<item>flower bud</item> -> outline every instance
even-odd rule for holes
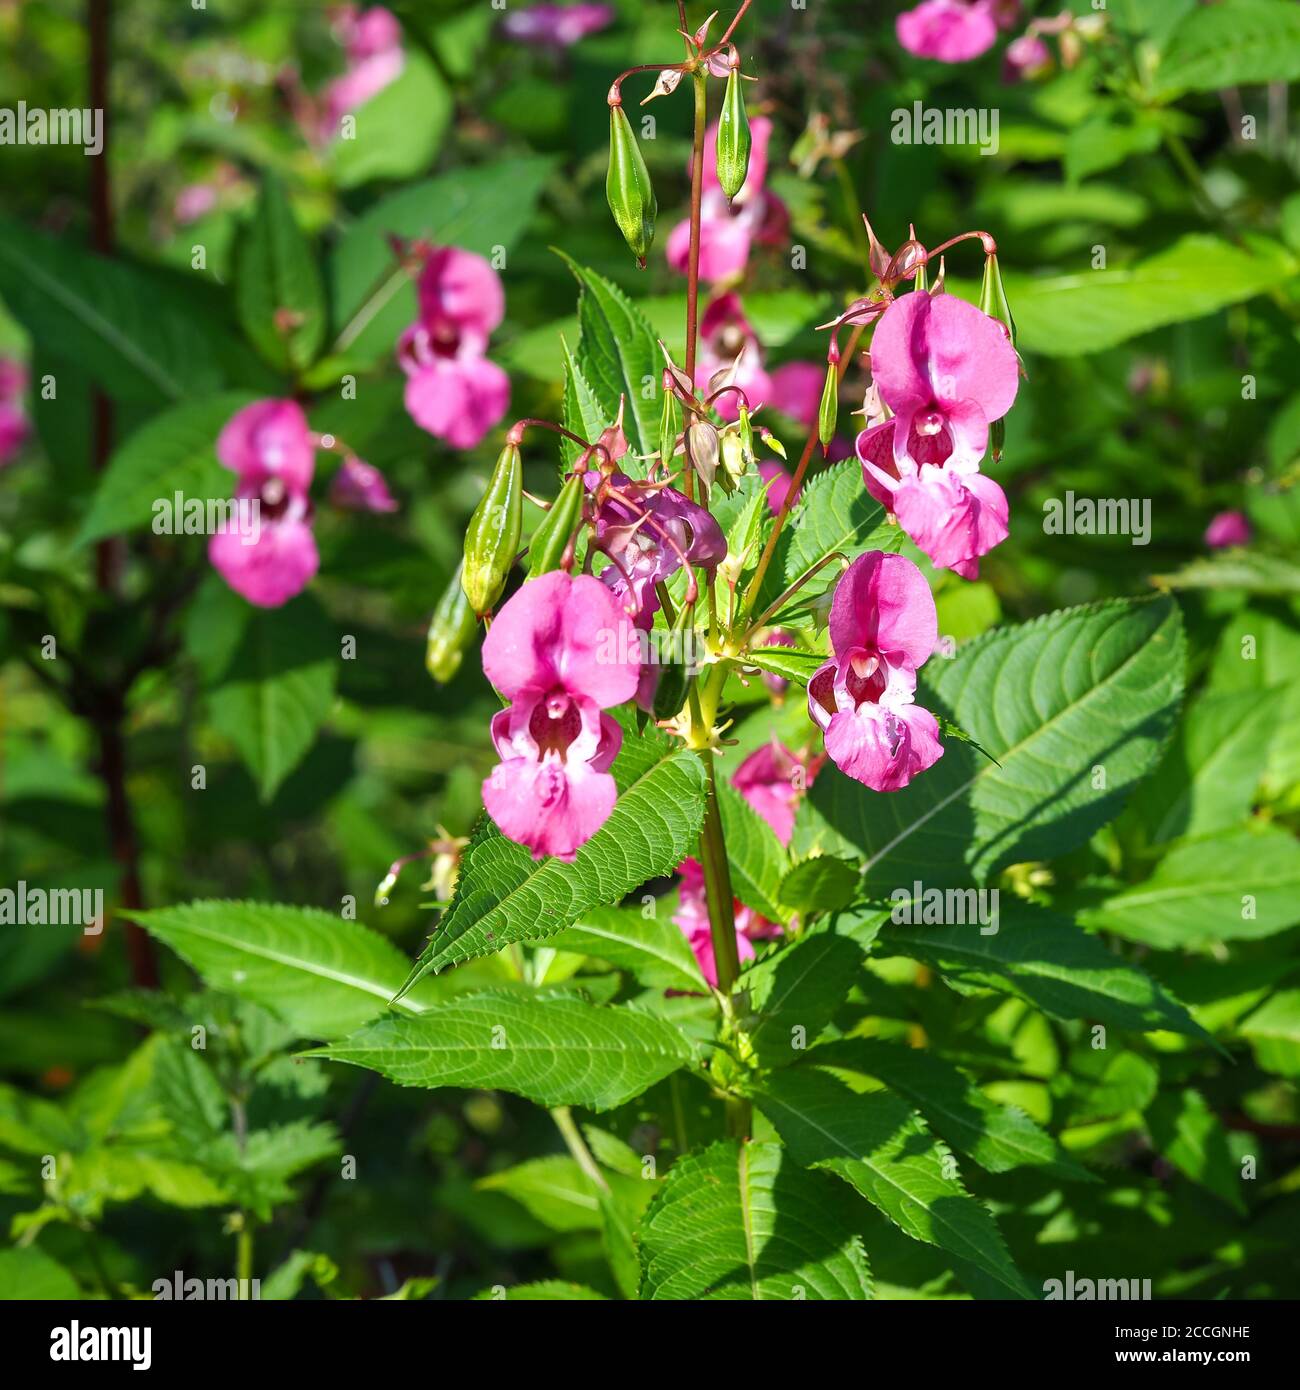
[[[687,446],[691,465],[707,487],[712,485],[719,461],[720,443],[718,432],[714,426],[707,421],[696,419],[687,429]]]
[[[828,362],[826,378],[818,414],[818,437],[825,454],[834,437],[837,422],[838,408],[838,372],[837,363],[833,360]]]
[[[630,123],[621,105],[610,106],[610,154],[607,178],[607,198],[614,219],[641,268],[645,267],[647,255],[653,241],[657,205],[649,174]]]
[[[500,596],[519,547],[522,531],[522,463],[518,446],[509,442],[500,453],[487,488],[470,520],[465,537],[461,584],[475,614],[481,615],[489,611]]]
[[[528,577],[533,578],[561,567],[566,549],[581,520],[584,491],[582,478],[576,474],[569,477],[560,490],[555,502],[534,531],[530,544]]]
[[[733,66],[728,76],[716,140],[716,160],[718,180],[728,199],[734,199],[743,187],[747,176],[751,147],[751,134],[743,97],[741,78],[737,68]]]
[[[465,651],[474,639],[477,625],[474,613],[462,587],[459,567],[440,599],[430,622],[426,646],[426,667],[433,679],[440,683],[448,683],[459,669]]]

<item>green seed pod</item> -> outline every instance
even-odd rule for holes
[[[647,255],[653,241],[657,205],[651,180],[632,128],[621,105],[610,106],[610,156],[607,177],[607,199],[615,221],[641,268],[645,267]]]
[[[462,587],[461,572],[459,568],[440,598],[429,625],[426,646],[426,668],[435,681],[445,684],[451,680],[459,669],[465,651],[474,640],[477,624],[474,613]]]
[[[681,412],[675,394],[672,390],[664,388],[659,435],[659,446],[660,458],[665,468],[670,466],[675,453],[677,437],[681,430]]]
[[[1005,416],[992,422],[989,427],[989,438],[992,461],[996,464],[1000,462],[1003,456],[1005,441]]]
[[[996,252],[986,256],[979,306],[982,311],[1004,326],[1014,349],[1016,333],[1015,326],[1001,277]],[[989,434],[991,456],[994,463],[1000,462],[1003,456],[1005,440],[1005,418],[991,422]]]
[[[825,453],[834,437],[837,422],[838,406],[838,373],[837,364],[833,361],[828,363],[826,379],[819,409],[818,422],[818,437]]]
[[[689,678],[685,665],[680,661],[673,661],[660,667],[660,676],[653,698],[653,713],[656,720],[670,719],[681,710],[687,699]]]
[[[754,458],[754,438],[752,422],[747,408],[742,402],[738,407],[739,438],[743,450],[746,467]]]
[[[1014,348],[1016,333],[1015,326],[1004,289],[996,254],[986,255],[979,305],[981,311],[1001,323],[1006,329]]]
[[[474,612],[480,616],[489,611],[500,596],[519,548],[522,531],[522,464],[518,446],[508,442],[499,455],[486,491],[471,518],[466,532],[461,584]]]
[[[734,199],[743,187],[747,176],[751,147],[751,132],[745,108],[741,78],[737,69],[733,67],[728,76],[716,140],[716,160],[719,183],[729,200]]]
[[[584,491],[582,478],[574,473],[563,485],[554,503],[536,529],[530,542],[528,577],[533,578],[559,568],[569,541],[576,530],[581,517]]]

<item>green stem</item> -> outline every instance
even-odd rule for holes
[[[707,72],[703,70],[692,73],[694,93],[694,123],[691,171],[690,234],[688,266],[685,368],[686,375],[694,384],[698,336],[699,269],[702,201],[702,176],[705,134],[707,126]],[[688,437],[685,479],[685,490],[689,499],[695,500],[695,482]]]
[[[253,1274],[253,1234],[247,1213],[244,1213],[242,1226],[237,1235],[237,1274],[239,1299],[251,1299],[251,1286]]]
[[[712,748],[704,747],[698,751],[705,766],[707,781],[705,816],[700,842],[700,855],[703,869],[718,988],[723,994],[731,995],[740,971],[734,912],[734,897],[717,792],[715,761]]]
[[[565,1142],[570,1153],[583,1172],[597,1188],[609,1192],[608,1184],[582,1136],[568,1106],[551,1108],[550,1113]]]

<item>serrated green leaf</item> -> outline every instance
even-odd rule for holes
[[[616,417],[607,413],[574,357],[567,342],[562,340],[564,359],[564,406],[563,423],[566,429],[593,444]],[[577,443],[562,437],[560,441],[561,455],[567,470],[583,451]],[[597,455],[592,461],[598,465],[601,457]]]
[[[1008,862],[1054,857],[1080,844],[1117,812],[1129,790],[1157,761],[1172,727],[1182,690],[1184,641],[1178,609],[1170,599],[1112,601],[1052,614],[1022,626],[996,630],[964,647],[951,659],[931,658],[917,702],[957,721],[989,754],[949,741],[939,762],[902,791],[878,796],[828,765],[810,788],[795,835],[795,850],[819,843],[836,852],[849,847],[865,858],[865,887],[886,897],[902,885],[983,882]],[[832,833],[819,835],[819,817]]]
[[[658,449],[659,391],[663,362],[654,332],[640,310],[612,283],[558,251],[581,286],[579,302],[580,338],[575,358],[611,423],[617,415],[620,398],[625,400],[624,428],[631,454],[646,455]],[[650,400],[643,398],[643,385],[648,380],[656,385]]]
[[[1148,878],[1079,913],[1080,920],[1091,927],[1112,931],[1129,939],[1165,949],[1197,947],[1217,941],[1260,939],[1300,923],[1300,845],[1290,833],[1274,826],[1249,826],[1175,844],[1163,857]]]
[[[398,336],[417,316],[416,288],[411,276],[396,263],[389,237],[424,238],[436,245],[454,245],[488,258],[498,246],[508,253],[516,245],[532,218],[543,186],[554,164],[546,157],[524,157],[455,171],[406,186],[378,200],[346,228],[330,261],[329,274],[337,348],[365,363],[390,354]]]
[[[257,785],[262,802],[269,802],[283,781],[306,755],[333,705],[339,655],[337,637],[328,619],[311,595],[301,595],[280,608],[256,610],[249,619],[228,667],[208,695],[212,724],[233,743]]]
[[[648,1299],[757,1300],[787,1299],[862,1300],[871,1298],[870,1272],[856,1230],[852,1206],[827,1178],[799,1169],[777,1143],[724,1141],[678,1159],[644,1218],[639,1233],[644,1273],[641,1296]]]
[[[583,1285],[556,1280],[546,1280],[510,1286],[496,1286],[475,1295],[475,1301],[606,1301],[605,1295]]]
[[[889,950],[928,963],[952,981],[1011,993],[1056,1018],[1071,1020],[1082,1018],[1132,1030],[1166,1029],[1201,1039],[1209,1038],[1182,1006],[1140,969],[1110,952],[1100,940],[1052,913],[1013,898],[1001,903],[997,932],[986,935],[973,926],[887,925],[878,937]]]
[[[409,44],[405,49],[401,73],[349,115],[356,127],[350,138],[336,137],[328,150],[335,180],[341,188],[353,188],[376,178],[405,179],[431,167],[453,113],[453,98],[441,74],[419,48]]]
[[[1202,694],[1188,709],[1166,757],[1154,773],[1140,785],[1126,809],[1122,823],[1131,823],[1144,841],[1156,843],[1236,828],[1247,818],[1265,768],[1282,701],[1281,690],[1267,689]]]
[[[215,446],[218,435],[231,416],[255,398],[248,393],[230,393],[182,403],[148,420],[113,453],[76,538],[80,545],[149,525],[156,514],[155,504],[163,500],[172,511],[171,523],[179,531],[184,525],[184,514],[175,515],[174,498],[178,492],[188,501],[229,500],[234,490],[235,476],[216,460]]]
[[[800,649],[774,646],[751,649],[744,657],[744,663],[768,671],[785,679],[805,686],[819,667],[827,661],[827,654]]]
[[[545,1106],[582,1105],[594,1110],[611,1109],[639,1095],[651,1085],[690,1062],[693,1053],[689,1041],[669,1023],[631,1008],[597,1006],[570,995],[540,993],[529,997],[504,991],[488,991],[439,1004],[417,1018],[381,1020],[337,1043],[309,1054],[373,1069],[401,1085],[507,1090]]]
[[[731,873],[733,892],[741,901],[771,921],[783,922],[787,914],[782,910],[778,890],[789,861],[785,848],[770,827],[728,782],[718,781],[718,798]]]
[[[47,237],[12,222],[0,220],[0,298],[43,348],[62,361],[77,363],[114,398],[158,404],[217,391],[227,384],[225,365],[235,362],[241,347],[200,297],[187,292],[178,277],[92,254],[82,244]]]
[[[1240,85],[1300,80],[1300,10],[1285,0],[1226,0],[1216,5],[1197,8],[1181,22],[1162,57],[1154,79],[1159,95],[1166,101],[1185,91],[1213,91]]]
[[[1007,293],[1016,313],[1017,345],[1024,350],[1051,356],[1069,356],[1098,352],[1165,325],[1188,321],[1264,293],[1279,280],[1279,265],[1210,235],[1192,232],[1160,252],[1130,267],[1089,270],[1054,276],[1007,276]]]
[[[272,175],[267,175],[250,222],[242,236],[237,257],[235,299],[240,323],[252,343],[271,365],[281,369],[308,367],[322,347],[326,327],[323,283],[311,245],[299,227],[282,183]]]
[[[1177,1092],[1168,1092],[1158,1096],[1145,1113],[1147,1125],[1155,1149],[1190,1179],[1222,1199],[1241,1215],[1247,1211],[1241,1188],[1241,1171],[1230,1150],[1226,1131],[1203,1097],[1195,1089],[1187,1088]]]
[[[822,1044],[809,1060],[829,1066],[873,1076],[917,1108],[936,1133],[991,1174],[1027,1167],[1076,1181],[1095,1181],[1093,1175],[1070,1158],[1049,1134],[1032,1121],[1021,1109],[993,1102],[956,1067],[929,1052],[870,1039],[856,1038]]]
[[[703,994],[708,989],[685,935],[671,920],[643,916],[642,908],[624,908],[594,908],[584,912],[575,924],[549,939],[548,944],[558,950],[583,954],[610,962],[649,987]]]
[[[822,1032],[856,981],[864,958],[862,948],[846,937],[817,931],[775,951],[741,973],[739,988],[748,992],[749,1004],[743,1025],[762,1065],[785,1066],[800,1060]]]
[[[1012,1261],[991,1214],[967,1193],[957,1179],[946,1175],[950,1154],[905,1102],[888,1093],[856,1094],[835,1078],[810,1066],[772,1073],[755,1091],[755,1102],[772,1123],[795,1161],[803,1166],[826,1170],[845,1180],[909,1236],[966,1260],[997,1282],[1003,1296],[1030,1298],[1034,1296]]]
[[[348,1033],[385,1011],[408,969],[407,961],[387,939],[357,922],[315,909],[242,902],[202,901],[129,915],[151,934],[172,949],[197,971],[208,986],[265,1007],[294,1027],[300,1037],[329,1039]],[[415,1014],[431,1004],[431,989],[425,987],[407,995],[397,1007]]]
[[[819,855],[796,864],[783,878],[778,890],[779,899],[786,907],[800,912],[833,911],[849,907],[860,893],[861,879],[856,865],[832,855]]]
[[[871,497],[863,484],[861,464],[855,459],[847,459],[818,474],[804,487],[791,519],[787,540],[782,543],[785,584],[791,584],[815,564],[837,551],[850,561],[871,548],[882,548],[898,531],[886,521],[885,509]],[[826,588],[839,574],[833,564],[822,571],[827,583],[813,582],[813,591]]]
[[[557,934],[592,908],[617,902],[652,877],[669,872],[694,850],[704,811],[705,772],[698,756],[689,750],[673,750],[664,738],[628,734],[611,770],[620,788],[619,800],[606,823],[568,864],[553,858],[538,863],[524,847],[504,838],[486,816],[481,820],[461,861],[456,893],[402,990],[428,972],[495,951],[515,941],[538,941]]]
[[[61,1265],[36,1247],[16,1247],[0,1250],[0,1301],[33,1300],[74,1300],[82,1297],[81,1291],[74,1277]]]

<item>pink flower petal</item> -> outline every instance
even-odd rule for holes
[[[904,556],[874,551],[858,557],[839,580],[831,607],[830,630],[833,647],[838,657],[855,648],[867,648],[916,670],[929,658],[938,640],[936,607],[929,586],[916,566]]]
[[[416,369],[408,376],[405,392],[406,410],[420,427],[458,449],[474,448],[504,416],[509,404],[509,377],[499,366],[485,358],[439,359]]]
[[[259,483],[277,477],[290,493],[305,493],[310,486],[315,467],[315,450],[306,416],[296,400],[270,399],[256,402],[238,411],[223,428],[216,443],[216,454],[222,464],[239,474],[241,484]]]
[[[896,21],[896,35],[901,46],[913,55],[948,63],[960,63],[979,57],[994,44],[998,28],[989,7],[983,0],[968,4],[960,0],[925,0],[922,4],[899,15]]]

